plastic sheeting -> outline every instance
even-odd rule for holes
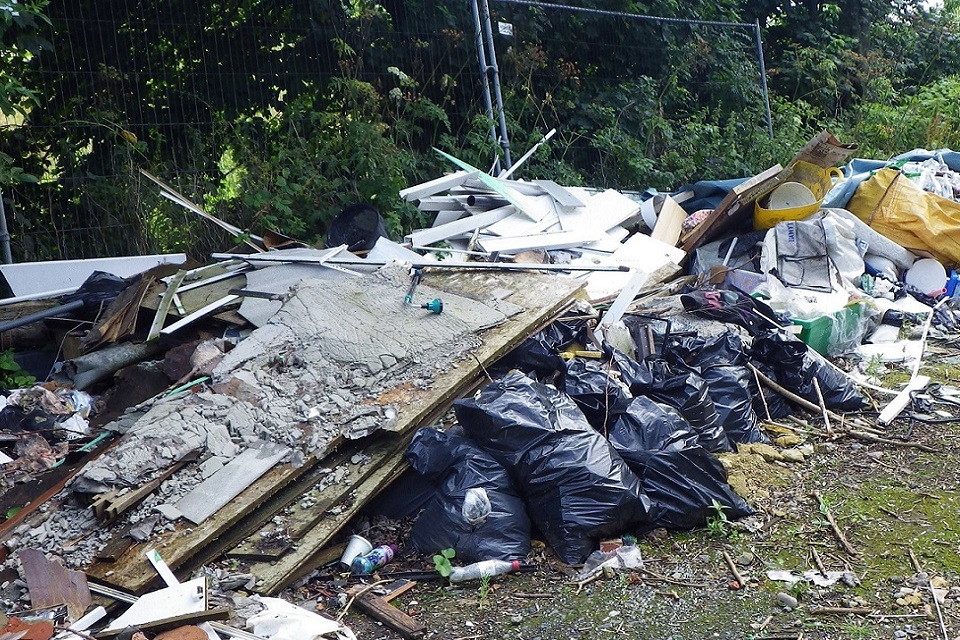
[[[489,559],[511,560],[525,558],[530,548],[530,523],[524,503],[512,485],[509,475],[502,465],[462,434],[425,427],[416,433],[405,455],[413,469],[436,484],[437,490],[418,517],[411,532],[411,541],[422,553],[433,554],[448,548],[454,548],[458,559],[468,563]]]
[[[459,400],[454,405],[456,416],[468,435],[508,469],[525,499],[531,518],[560,558],[566,563],[580,563],[595,549],[595,539],[621,532],[631,526],[646,524],[656,520],[659,514],[654,504],[642,491],[639,478],[630,470],[610,443],[591,427],[573,401],[558,391],[514,371],[485,388],[474,398]]]
[[[829,408],[844,411],[855,411],[863,408],[866,404],[865,400],[850,380],[832,367],[820,356],[800,340],[781,330],[767,333],[754,339],[751,352],[752,357],[766,365],[774,374],[773,379],[785,388],[813,403],[819,403],[814,383],[816,378],[823,394],[824,404]]]

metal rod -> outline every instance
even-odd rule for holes
[[[769,138],[773,139],[774,137],[769,96],[763,52],[759,20],[755,18],[754,26],[754,30],[761,81],[765,105],[765,112]]]
[[[405,261],[415,268],[511,270],[574,271],[608,271],[623,272],[631,270],[623,265],[587,265],[487,262],[433,261]],[[253,254],[242,256],[242,259],[254,262],[265,262],[318,264],[318,258],[275,255],[283,252],[271,252],[271,254]],[[326,259],[326,264],[341,264],[355,266],[382,267],[394,261],[342,258]],[[213,253],[210,257],[217,260],[238,258],[237,254]]]
[[[510,149],[510,145],[505,116],[505,112],[500,83],[499,70],[497,61],[489,8],[488,0],[480,0],[480,7],[482,15],[483,30],[486,40],[486,49],[489,60],[486,70],[492,80],[500,131],[500,137],[499,141],[504,153],[504,161],[507,167],[512,165]]]
[[[0,252],[2,252],[2,259],[5,264],[12,264],[12,256],[10,242],[10,236],[8,230],[2,191],[0,191]]]

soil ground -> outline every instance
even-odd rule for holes
[[[815,445],[815,454],[801,463],[767,462],[756,456],[733,456],[732,485],[738,476],[747,482],[736,486],[758,513],[732,527],[723,522],[692,532],[655,532],[639,539],[645,568],[606,575],[586,584],[575,583],[576,570],[561,563],[540,543],[527,560],[536,567],[535,572],[496,577],[487,584],[467,583],[452,587],[441,581],[422,582],[392,602],[427,627],[426,637],[447,639],[592,640],[627,638],[658,640],[754,639],[861,640],[876,638],[921,638],[954,640],[960,636],[960,478],[958,474],[960,427],[956,424],[929,425],[900,418],[887,428],[887,438],[928,446],[933,451],[826,435],[822,419],[802,414],[807,426],[788,424],[802,442]],[[817,558],[827,571],[851,571],[855,579],[822,588],[803,580],[792,585],[768,578],[768,570],[805,571],[817,568]],[[343,618],[360,640],[391,640],[402,637],[351,608]],[[335,584],[312,581],[285,596],[300,602],[335,594]],[[431,561],[413,557],[402,548],[395,570],[433,569]],[[960,379],[960,372],[942,364],[943,359],[927,355],[940,363],[928,374],[945,385]],[[828,522],[828,512],[856,553],[846,552]],[[747,585],[739,589],[723,552],[732,558]],[[933,602],[934,589],[943,602]]]

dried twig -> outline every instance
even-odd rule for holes
[[[832,529],[835,536],[843,549],[850,555],[859,555],[849,542],[837,524],[831,512],[824,501],[821,495],[818,491],[813,491],[812,496],[817,501],[819,509],[825,516]]]
[[[822,577],[827,578],[827,572],[818,552],[815,547],[811,546],[810,550],[813,561],[816,566]]]
[[[809,613],[816,615],[847,615],[845,614],[861,615],[865,616],[875,612],[874,610],[864,607],[817,607],[815,608],[810,608]]]
[[[921,443],[901,441],[880,437],[868,432],[860,430],[849,430],[844,434],[857,439],[870,442],[879,443],[908,448],[915,448],[930,453],[938,453],[941,452],[937,449]]]
[[[814,413],[821,413],[821,408],[817,405],[788,390],[761,372],[751,363],[746,364],[762,382],[766,386],[803,408]],[[842,418],[838,415],[826,409],[826,414],[836,421],[841,422]]]
[[[813,383],[817,396],[820,410],[821,410],[825,428],[827,434],[832,436],[832,430],[829,415],[819,383],[818,379],[814,376]]]
[[[931,582],[927,580],[927,587],[930,592],[931,598],[933,602],[940,629],[944,640],[950,640],[948,631],[946,627],[940,605]],[[917,573],[922,573],[922,568],[918,559],[912,548],[908,548],[909,557]]]
[[[743,577],[738,570],[732,558],[726,550],[722,550],[723,557],[728,567],[739,585],[739,588],[746,588],[747,584]]]
[[[375,588],[376,587],[392,581],[393,580],[380,580],[358,590],[352,594],[350,599],[337,617],[335,621],[340,622],[346,614],[355,600],[359,597]]]

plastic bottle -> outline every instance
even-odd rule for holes
[[[367,575],[371,574],[377,569],[387,564],[392,561],[397,549],[395,544],[378,546],[366,554],[355,558],[351,564],[351,572],[355,575]]]
[[[478,579],[484,576],[491,576],[509,573],[520,570],[520,563],[516,560],[512,561],[498,560],[485,560],[462,567],[453,568],[449,578],[450,582],[459,582]]]

